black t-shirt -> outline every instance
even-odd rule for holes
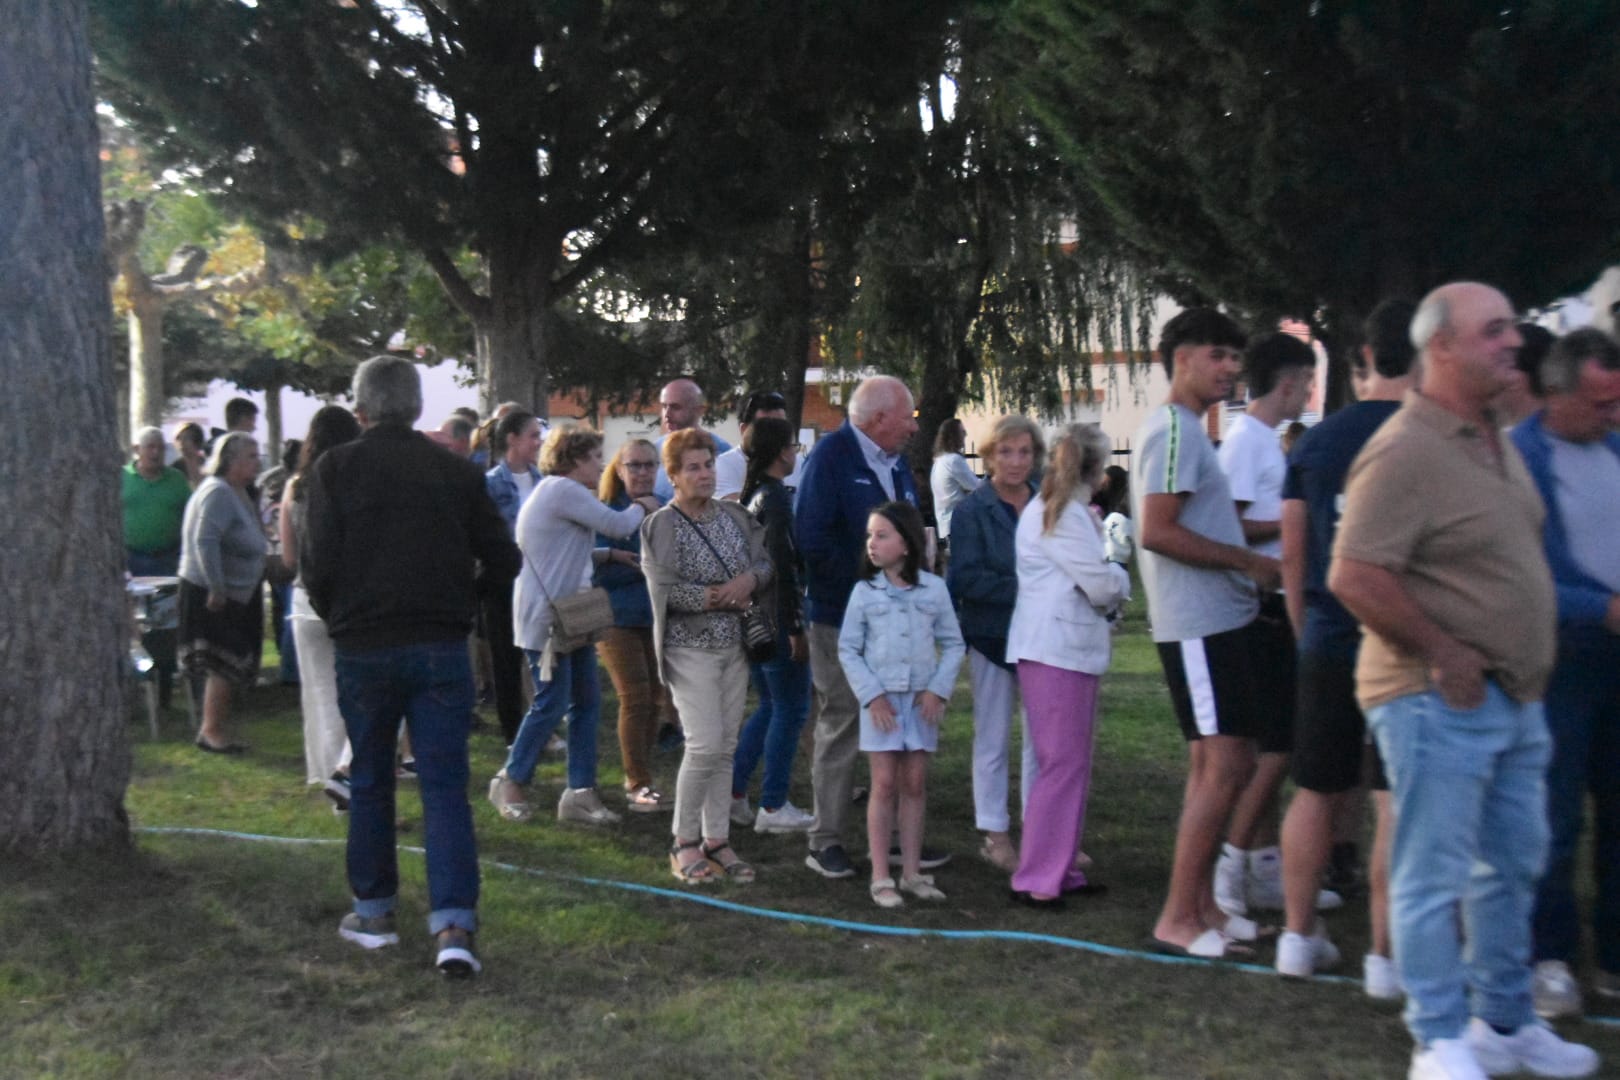
[[[1326,583],[1333,544],[1342,511],[1345,479],[1352,463],[1375,431],[1401,406],[1397,401],[1358,402],[1328,417],[1302,436],[1291,453],[1283,493],[1284,499],[1302,499],[1307,505],[1306,626],[1298,648],[1303,652],[1349,657],[1354,655],[1359,645],[1359,623],[1328,590]]]

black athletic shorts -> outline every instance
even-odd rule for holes
[[[1388,786],[1375,743],[1368,736],[1365,719],[1355,697],[1354,659],[1333,657],[1317,653],[1301,653],[1298,658],[1298,696],[1293,754],[1290,765],[1291,776],[1298,787],[1325,794],[1344,792],[1364,781],[1373,790],[1387,790]]]
[[[1254,623],[1233,630],[1185,641],[1156,643],[1175,713],[1185,738],[1190,741],[1207,736],[1222,735],[1260,739],[1263,734],[1254,667]]]
[[[1258,749],[1262,753],[1288,753],[1293,749],[1296,705],[1298,694],[1296,672],[1296,645],[1282,594],[1272,593],[1262,601],[1260,614],[1252,625],[1252,661],[1256,690],[1257,719],[1261,726]]]

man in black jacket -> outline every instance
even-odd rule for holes
[[[362,364],[354,377],[355,412],[365,432],[360,439],[323,454],[310,477],[300,567],[306,591],[333,638],[340,707],[353,751],[347,869],[355,910],[340,923],[341,936],[369,949],[398,943],[394,914],[398,883],[395,843],[394,758],[399,721],[408,721],[420,781],[431,908],[429,927],[437,942],[436,966],[447,975],[467,976],[482,970],[473,948],[479,878],[471,811],[467,800],[469,723],[475,694],[466,644],[479,588],[510,588],[521,558],[477,468],[411,429],[421,413],[421,382],[411,362],[381,355]]]

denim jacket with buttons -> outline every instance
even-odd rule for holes
[[[853,692],[863,707],[886,692],[918,692],[927,690],[948,701],[966,650],[944,580],[922,571],[918,584],[909,588],[896,587],[881,573],[857,583],[851,592],[839,638],[839,657]]]

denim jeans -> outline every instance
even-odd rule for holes
[[[508,778],[523,786],[531,782],[543,749],[565,713],[568,717],[567,740],[567,783],[570,788],[592,788],[596,786],[597,742],[600,708],[599,679],[595,645],[587,645],[554,659],[551,681],[541,681],[541,653],[525,649],[537,692],[511,747],[504,769]]]
[[[1406,1024],[1420,1044],[1461,1036],[1471,1013],[1491,1024],[1512,1029],[1533,1021],[1530,987],[1530,920],[1535,891],[1548,849],[1545,779],[1551,748],[1541,702],[1515,703],[1493,682],[1487,682],[1485,703],[1473,710],[1451,709],[1433,690],[1397,698],[1366,712],[1390,780],[1396,819],[1392,859],[1390,912],[1396,964],[1407,992]]]
[[[475,932],[479,882],[476,843],[468,797],[468,737],[474,690],[465,639],[361,650],[333,647],[339,704],[352,748],[347,870],[356,913],[369,918],[394,911],[398,888],[395,824],[395,754],[399,722],[406,720],[417,765],[423,813],[432,934],[453,926]]]
[[[787,802],[789,785],[801,731],[808,718],[811,677],[809,665],[792,661],[787,634],[779,633],[776,657],[768,663],[750,665],[750,673],[759,701],[756,711],[746,722],[739,737],[733,765],[732,791],[734,795],[745,795],[754,770],[763,753],[764,772],[759,800],[760,808],[775,810]]]
[[[1547,870],[1537,894],[1534,923],[1534,957],[1576,963],[1580,956],[1581,916],[1574,889],[1575,858],[1584,821],[1587,793],[1592,797],[1594,839],[1592,854],[1596,896],[1591,922],[1596,963],[1600,970],[1620,975],[1620,640],[1611,639],[1581,647],[1563,646],[1546,697],[1546,718],[1553,742],[1553,759],[1548,773],[1547,802],[1551,841]]]
[[[271,585],[272,611],[272,624],[275,630],[280,663],[279,677],[282,685],[298,685],[300,678],[295,640],[290,623],[292,583],[288,582],[281,585]]]

